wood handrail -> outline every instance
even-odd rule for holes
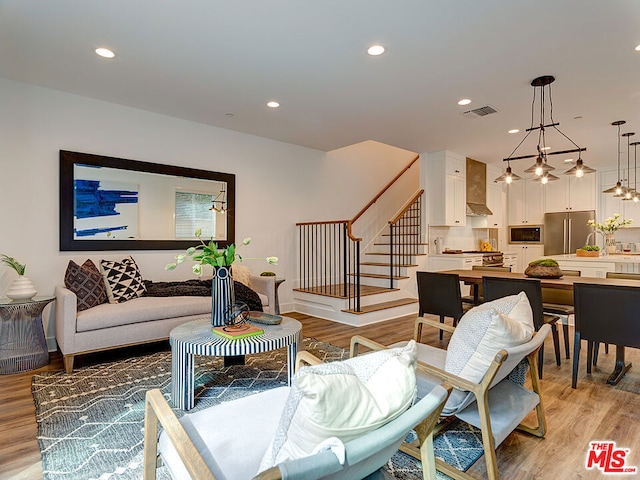
[[[358,238],[353,236],[352,231],[352,227],[353,223],[361,217],[372,205],[376,203],[379,198],[408,170],[412,167],[415,162],[420,158],[420,155],[416,155],[385,187],[352,219],[348,222],[347,227],[347,233],[350,239],[354,241],[361,241],[363,238]]]
[[[351,219],[351,223],[353,223],[365,213],[388,189],[421,157],[418,154],[408,165],[404,167],[402,171],[397,174],[374,198],[354,217]]]
[[[424,193],[424,189],[421,189],[410,199],[399,213],[391,220],[388,223],[392,225],[398,222],[401,218],[412,206],[420,196]]]
[[[306,222],[302,222],[296,223],[296,226],[318,225],[329,224],[345,224],[349,222],[349,220],[336,220],[334,221],[322,221]]]

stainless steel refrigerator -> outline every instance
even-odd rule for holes
[[[578,248],[584,246],[588,235],[595,230],[587,225],[588,220],[595,219],[595,211],[591,210],[589,211],[581,211],[562,213],[547,213],[544,217],[544,255],[574,254]],[[591,238],[591,244],[597,239]]]

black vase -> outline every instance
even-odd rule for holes
[[[212,283],[212,308],[211,321],[213,326],[221,326],[225,324],[225,317],[229,306],[233,304],[235,300],[233,279],[231,273],[231,267],[214,267]]]

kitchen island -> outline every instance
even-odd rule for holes
[[[574,270],[579,270],[582,276],[588,277],[605,278],[607,272],[630,273],[636,273],[640,274],[640,254],[635,253],[631,254],[615,253],[617,254],[602,254],[598,257],[579,257],[574,254],[570,254],[547,256],[544,258],[551,258],[558,262],[561,269]]]

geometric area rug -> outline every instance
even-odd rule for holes
[[[171,353],[167,350],[76,369],[69,375],[59,372],[33,375],[32,386],[38,429],[38,442],[40,447],[45,480],[137,480],[142,478],[143,446],[144,396],[148,389],[159,388],[170,401],[171,379]],[[189,412],[196,412],[207,407],[279,386],[286,386],[286,348],[245,357],[245,365],[224,366],[221,357],[196,357],[195,378],[195,407]],[[458,426],[454,426],[434,439],[435,455],[465,472],[483,453],[480,431],[459,421]],[[385,468],[398,480],[410,480],[422,478],[420,462],[401,452],[397,452]],[[348,357],[348,351],[313,339],[305,338],[301,347],[325,361],[334,361]],[[162,466],[157,472],[157,479],[164,480],[170,477]],[[173,409],[178,417],[184,414],[183,410]],[[450,478],[438,472],[439,478]]]

